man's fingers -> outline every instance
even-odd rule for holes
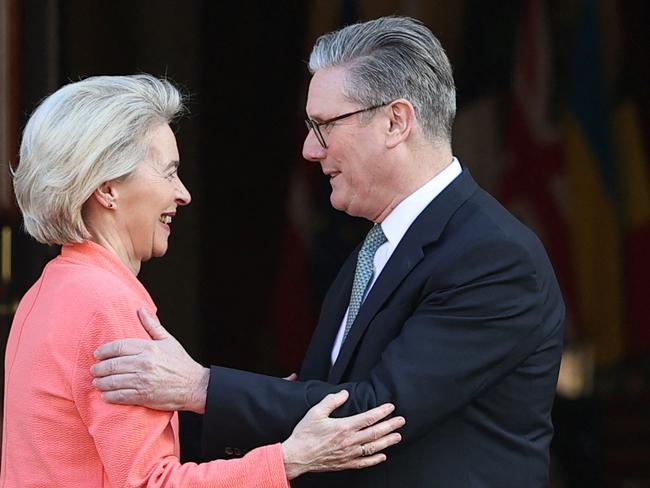
[[[142,339],[124,339],[114,341],[104,344],[96,349],[93,356],[98,360],[103,360],[120,356],[138,355],[142,352],[150,341]],[[138,310],[138,316],[152,339],[157,340],[167,339],[166,338],[172,337],[157,320],[143,308]]]
[[[283,379],[289,381],[295,381],[298,379],[298,375],[295,373],[291,373],[288,377],[284,377]]]
[[[135,373],[128,373],[124,374],[117,374],[105,377],[98,377],[93,380],[93,384],[98,390],[106,392],[106,391],[127,390],[133,389],[134,390],[140,390],[143,386],[142,377]]]
[[[128,373],[132,373],[138,371],[142,371],[145,367],[142,362],[135,359],[135,356],[125,356],[123,357],[113,357],[101,361],[91,366],[91,374],[96,377],[101,377]]]
[[[140,320],[143,326],[153,340],[160,340],[168,338],[171,336],[155,317],[148,312],[145,308],[140,308],[137,313]]]
[[[116,404],[131,405],[138,404],[141,400],[142,394],[137,390],[123,389],[125,390],[118,390],[114,391],[102,392],[101,395],[102,399],[106,402]]]
[[[125,339],[113,341],[102,345],[95,350],[94,357],[98,360],[102,360],[119,356],[127,356],[140,354],[144,349],[146,345],[149,341],[141,339]]]

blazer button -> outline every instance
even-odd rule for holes
[[[225,450],[225,454],[229,455],[233,455],[233,449],[230,447],[226,447]]]
[[[236,456],[240,456],[242,455],[242,451],[238,448],[236,448],[235,447],[234,452]]]

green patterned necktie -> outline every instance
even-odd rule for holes
[[[368,233],[360,250],[358,255],[349,308],[343,339],[344,342],[346,338],[362,304],[366,290],[374,273],[374,256],[378,248],[387,241],[380,225],[376,224],[372,228]]]

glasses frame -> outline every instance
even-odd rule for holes
[[[321,122],[318,122],[310,118],[305,118],[305,123],[308,130],[313,130],[316,137],[321,146],[326,149],[328,148],[327,144],[320,130],[320,127],[352,116],[357,114],[366,112],[389,105],[391,102],[385,102],[380,104],[350,112],[339,115]]]

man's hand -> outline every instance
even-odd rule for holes
[[[204,413],[210,372],[191,358],[177,340],[152,316],[142,308],[137,312],[141,322],[153,340],[135,339],[127,339],[110,342],[99,347],[94,354],[100,362],[92,366],[91,373],[96,377],[92,384],[102,392],[102,398],[109,403],[124,404],[134,404],[165,411],[186,410]]]

